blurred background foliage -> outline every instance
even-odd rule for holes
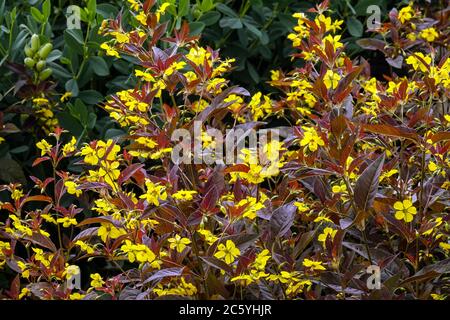
[[[131,65],[124,60],[119,61],[105,56],[99,48],[104,39],[97,34],[102,21],[107,18],[115,17],[127,1],[103,1],[89,0],[77,1],[55,0],[0,0],[0,167],[0,182],[18,181],[25,183],[25,177],[31,174],[37,175],[31,161],[37,154],[35,143],[47,135],[51,128],[41,124],[42,112],[57,119],[59,125],[77,138],[79,143],[90,140],[119,137],[125,133],[114,125],[98,105],[108,94],[134,86],[135,79],[131,73]],[[270,78],[270,71],[276,69],[291,69],[291,42],[286,38],[295,24],[292,14],[296,12],[305,12],[321,1],[273,0],[168,0],[174,4],[167,9],[170,14],[163,17],[169,21],[169,31],[181,26],[182,21],[188,20],[192,34],[202,34],[202,43],[220,51],[223,56],[236,58],[236,71],[229,77],[233,83],[248,88],[251,92],[273,90],[266,83]],[[359,38],[372,36],[367,32],[365,24],[368,17],[367,6],[374,4],[381,6],[382,21],[387,18],[387,9],[406,4],[408,1],[364,0],[339,0],[330,2],[334,14],[345,21],[345,36],[350,54],[357,54],[362,49],[355,43]],[[45,60],[45,66],[52,70],[50,77],[44,81],[37,79],[24,64],[25,50],[33,34],[38,34],[41,44],[52,43],[53,49]],[[81,14],[81,29],[67,30],[67,23],[72,5],[79,5]],[[48,99],[48,108],[43,111],[36,98]],[[123,25],[136,23],[124,14]],[[424,1],[425,11],[429,1]]]

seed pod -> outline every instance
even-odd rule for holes
[[[31,38],[31,50],[32,48],[33,52],[37,52],[39,50],[40,46],[40,42],[39,35],[35,34],[33,34],[33,36]]]
[[[26,56],[30,58],[32,57],[34,53],[30,46],[27,45],[24,50]]]
[[[34,59],[28,57],[24,59],[24,63],[27,67],[31,69],[35,66],[36,62]]]
[[[52,75],[52,70],[49,68],[47,68],[41,72],[39,76],[39,80],[42,81],[46,80],[48,78]]]
[[[50,43],[48,43],[41,47],[41,49],[39,51],[39,56],[44,60],[46,59],[52,50],[53,49],[53,45]]]
[[[41,60],[37,62],[36,66],[36,70],[39,72],[43,70],[46,66],[46,62],[43,60]]]

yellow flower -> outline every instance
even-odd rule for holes
[[[72,97],[72,92],[68,92],[64,93],[62,97],[60,99],[61,102],[65,102],[66,101],[71,97]]]
[[[121,246],[121,250],[128,255],[128,260],[133,263],[133,262],[138,261],[139,263],[143,263],[146,262],[151,263],[155,261],[156,255],[144,244],[133,244],[130,240],[126,240],[124,245]]]
[[[447,296],[448,295],[438,294],[430,294],[430,296],[431,296],[433,300],[446,300]]]
[[[43,156],[51,151],[52,145],[48,143],[45,139],[42,139],[41,141],[36,144],[36,147],[41,150],[41,156]]]
[[[196,231],[201,234],[204,238],[206,242],[210,245],[211,245],[217,241],[218,239],[211,231],[204,229],[200,229]]]
[[[75,245],[79,246],[81,250],[86,252],[88,254],[93,254],[94,252],[94,248],[88,244],[80,240],[77,240],[75,243]]]
[[[28,288],[24,287],[26,288],[22,288],[21,293],[20,292],[18,299],[19,297],[19,300],[26,296],[28,296],[31,292]]]
[[[168,241],[170,244],[170,248],[172,249],[176,249],[180,254],[186,247],[186,246],[190,244],[192,242],[187,238],[181,238],[178,234],[173,238],[169,238]]]
[[[85,295],[78,293],[72,293],[74,294],[70,294],[69,297],[70,300],[82,300],[85,296]]]
[[[424,56],[424,54],[420,52],[415,52],[414,54],[408,57],[405,61],[408,64],[413,66],[414,70],[418,70],[418,69],[423,72],[427,72],[428,70],[427,66],[428,65],[430,65],[432,60],[430,56]],[[426,66],[422,61],[424,61],[427,65]],[[421,60],[416,57],[417,56],[421,58]]]
[[[33,252],[35,253],[34,258],[37,261],[41,262],[44,266],[49,267],[51,258],[50,256],[48,260],[46,257],[47,254],[41,249],[39,248],[32,248]]]
[[[433,172],[437,170],[438,169],[438,165],[432,161],[431,160],[428,164],[428,168],[430,172]]]
[[[333,88],[331,89],[336,89],[339,83],[339,81],[341,78],[341,76],[337,73],[336,73],[331,70],[327,70],[326,74],[324,76],[323,80],[326,87],[328,89]]]
[[[201,47],[192,47],[189,52],[186,56],[187,59],[191,61],[198,66],[202,67],[204,64],[205,60],[209,59],[211,55],[207,50]]]
[[[273,70],[269,71],[271,72],[271,80],[274,81],[279,81],[281,78],[281,71],[277,70]]]
[[[124,230],[116,228],[115,226],[109,223],[102,223],[97,232],[97,235],[104,241],[102,242],[106,242],[107,238],[114,239],[115,239],[127,233]]]
[[[117,50],[110,46],[106,43],[102,43],[100,46],[101,49],[105,50],[107,55],[110,56],[117,57],[115,58],[120,58],[120,56]]]
[[[155,140],[154,140],[150,138],[146,137],[140,137],[136,139],[136,142],[150,149],[152,149],[159,145],[158,144]]]
[[[395,217],[398,220],[403,220],[406,222],[410,222],[413,220],[413,216],[417,213],[417,209],[413,206],[412,200],[407,199],[402,201],[397,201],[394,205],[394,209],[396,210]]]
[[[398,14],[398,19],[399,19],[401,23],[405,23],[407,21],[411,20],[414,16],[415,13],[413,8],[409,5],[401,9]]]
[[[0,137],[0,144],[4,142],[6,140],[2,137]]]
[[[139,70],[135,70],[135,74],[136,76],[141,78],[148,82],[155,82],[155,80],[153,76],[150,73]]]
[[[75,265],[66,265],[65,272],[64,271],[66,279],[70,279],[75,276],[79,274],[80,274],[80,270],[79,266]]]
[[[450,252],[450,243],[442,242],[439,245],[441,248],[448,252]]]
[[[444,117],[445,120],[449,123],[450,123],[450,114],[445,114]]]
[[[117,42],[121,44],[126,43],[127,43],[131,40],[130,39],[128,35],[128,34],[115,31],[110,33],[110,34],[116,38]]]
[[[29,278],[30,274],[29,265],[21,261],[17,261],[18,268],[19,267],[21,270],[21,276],[24,278]]]
[[[216,258],[224,260],[227,264],[230,264],[234,262],[236,258],[240,255],[240,250],[237,248],[232,240],[227,240],[225,246],[223,243],[219,244],[217,248],[218,250],[214,255]]]
[[[158,9],[156,12],[157,22],[159,22],[161,14],[164,14],[165,13],[167,8],[172,5],[168,2],[164,2]]]
[[[71,181],[65,181],[64,184],[66,186],[68,194],[73,194],[77,196],[77,197],[81,195],[82,194],[82,190],[78,190],[77,188],[78,186],[75,182]]]
[[[165,187],[158,184],[154,184],[151,180],[147,179],[145,183],[147,189],[146,193],[140,196],[141,199],[145,199],[150,204],[152,204],[156,206],[159,206],[160,202],[158,201],[162,200],[166,200],[167,198],[167,194],[165,190]]]
[[[265,116],[270,114],[272,111],[272,103],[271,99],[267,96],[266,95],[262,95],[261,92],[257,92],[252,98],[249,104],[248,105],[251,109],[253,116],[253,121],[257,121]]]
[[[203,99],[202,99],[198,101],[194,101],[192,104],[192,110],[197,113],[203,111],[209,105],[207,101]]]
[[[135,0],[127,0],[130,5],[131,9],[135,11],[139,10],[139,2],[138,2]]]
[[[84,156],[84,162],[87,164],[95,165],[98,164],[99,160],[99,158],[98,158],[95,150],[88,145],[85,145],[81,150],[81,155]]]
[[[344,184],[340,184],[342,185],[334,185],[332,188],[332,192],[335,193],[345,193],[347,190],[347,186]]]
[[[322,242],[323,246],[325,246],[327,238],[330,236],[332,240],[338,231],[330,227],[326,227],[323,231],[323,233],[318,236],[318,241]]]
[[[336,31],[341,29],[340,25],[345,21],[341,20],[337,20],[333,22],[331,18],[332,17],[326,17],[322,14],[321,14],[316,17],[314,21],[316,25],[320,28],[321,28],[323,24],[325,27],[325,32],[332,31],[334,34]]]
[[[77,222],[75,218],[63,217],[64,218],[59,218],[57,219],[57,223],[62,223],[64,228],[67,228],[71,226],[72,225],[77,225]]]
[[[334,51],[337,51],[335,50],[344,46],[344,44],[338,40],[342,39],[341,38],[341,35],[332,36],[330,34],[325,37],[324,37],[322,46],[325,48],[326,42],[326,41],[330,42],[330,43],[334,49]]]
[[[118,161],[109,162],[105,161],[101,161],[101,166],[98,172],[98,176],[103,178],[105,182],[105,183],[109,184],[112,188],[117,189],[116,182],[115,182],[118,178],[120,175],[120,171],[118,168],[120,164]]]
[[[301,141],[300,142],[300,146],[307,146],[309,150],[313,152],[317,150],[319,145],[320,146],[324,146],[325,144],[322,138],[318,135],[316,130],[312,127],[302,127],[304,131],[304,135]]]
[[[322,222],[324,221],[330,223],[334,222],[333,221],[327,217],[325,216],[319,216],[313,221],[316,223]]]
[[[164,75],[167,76],[168,76],[172,75],[175,71],[183,69],[186,65],[186,63],[182,61],[180,62],[174,62],[164,71]]]
[[[69,142],[63,146],[63,154],[65,157],[69,154],[75,151],[76,149],[76,145],[77,141],[75,137],[72,137],[70,142]]]
[[[24,195],[22,190],[18,189],[14,189],[13,193],[12,191],[11,197],[13,200],[17,200],[21,199]]]
[[[226,85],[226,80],[222,78],[215,78],[210,80],[207,86],[207,90],[210,91],[214,92],[215,94],[219,94],[223,91],[222,90]]]
[[[305,258],[303,261],[303,266],[310,269],[314,271],[317,270],[326,270],[326,269],[322,264],[324,263],[320,261],[315,261]]]
[[[398,170],[396,169],[392,169],[387,172],[382,173],[380,176],[379,181],[381,182],[385,179],[390,177],[398,173]]]
[[[172,195],[173,198],[177,200],[184,201],[189,201],[193,200],[194,195],[198,194],[197,193],[197,191],[189,190],[180,190],[178,191]]]
[[[439,33],[432,27],[422,30],[419,34],[421,38],[429,42],[433,42],[435,39],[439,38]]]
[[[143,26],[147,26],[147,14],[146,16],[145,12],[142,11],[137,15],[135,17]]]
[[[224,100],[225,103],[229,103],[231,104],[227,107],[235,113],[237,113],[240,109],[244,101],[243,100],[241,97],[234,94],[231,94],[225,99]]]
[[[97,288],[101,288],[105,282],[103,280],[100,274],[96,273],[92,274],[90,276],[91,280],[92,278],[91,284],[90,282],[91,287]]]
[[[34,98],[33,101],[34,104],[38,106],[44,106],[48,104],[49,102],[49,100],[45,98]]]

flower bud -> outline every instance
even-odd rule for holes
[[[41,71],[46,67],[46,62],[43,60],[41,60],[37,62],[36,66],[36,70],[40,72]]]
[[[32,68],[35,66],[36,62],[34,59],[28,57],[24,59],[24,63],[27,67],[31,69]]]
[[[52,50],[53,49],[53,45],[50,43],[48,43],[41,47],[41,49],[39,51],[39,55],[41,59],[45,60],[48,56]]]
[[[41,72],[39,76],[39,80],[43,81],[50,77],[52,74],[52,70],[49,68],[47,68]]]
[[[33,34],[33,36],[31,38],[31,50],[32,48],[33,52],[37,52],[39,50],[40,46],[40,42],[39,35],[35,34]]]

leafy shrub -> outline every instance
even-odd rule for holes
[[[404,78],[394,74],[383,82],[372,76],[369,64],[364,59],[348,57],[340,32],[343,28],[343,20],[328,18],[327,1],[307,13],[296,13],[294,31],[288,35],[301,66],[289,71],[273,70],[270,84],[279,91],[280,99],[232,85],[223,76],[232,69],[234,60],[220,58],[218,51],[201,46],[186,22],[166,37],[171,20],[164,19],[175,6],[167,2],[129,0],[129,25],[119,18],[107,20],[99,29],[108,39],[100,46],[106,55],[133,65],[134,88],[115,92],[101,107],[128,134],[118,139],[97,139],[83,145],[60,127],[37,144],[40,154],[32,166],[47,166],[46,174],[34,178],[35,190],[26,191],[19,183],[3,186],[0,264],[9,287],[0,294],[6,298],[75,299],[121,298],[150,299],[176,295],[190,298],[331,299],[357,298],[368,299],[444,299],[448,295],[449,237],[448,211],[450,123],[446,102],[449,94],[448,24],[445,13],[438,12],[426,17],[411,5],[389,11],[389,19],[377,32],[384,38],[359,41],[366,48],[379,50],[407,71]],[[283,141],[269,140],[259,146],[264,155],[255,162],[250,149],[241,150],[240,161],[232,164],[216,163],[173,163],[170,156],[179,143],[171,139],[177,128],[193,133],[199,120],[204,133],[185,143],[189,147],[200,143],[203,154],[208,155],[225,140],[226,128],[268,128],[277,117],[290,124],[282,129]],[[381,290],[369,290],[365,270],[370,264],[381,268]],[[84,278],[81,290],[69,290],[64,281],[81,271]],[[79,167],[78,171],[61,169],[69,160]],[[217,141],[207,129],[218,129],[222,136]]]

